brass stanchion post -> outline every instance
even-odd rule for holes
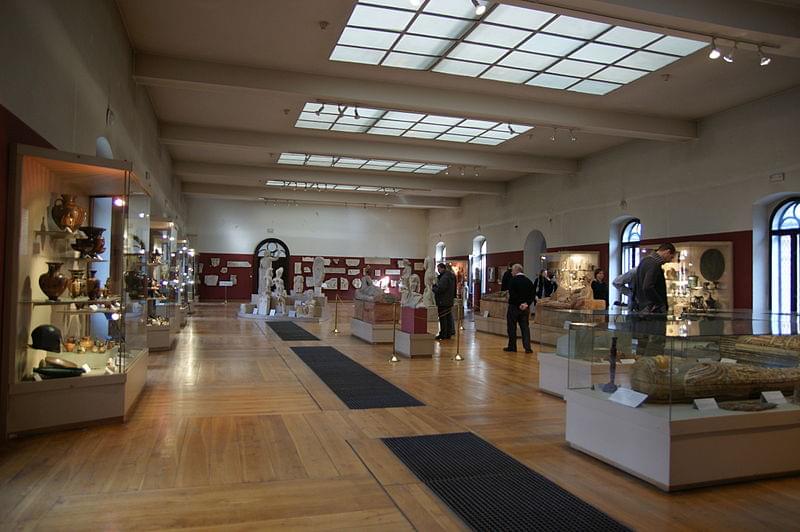
[[[463,328],[463,314],[459,320],[459,327],[456,328],[456,353],[454,357],[454,361],[463,361],[464,359],[460,353],[460,338],[461,334],[460,333]]]
[[[396,336],[397,314],[397,301],[393,305],[393,326],[392,349],[392,355],[389,361],[393,363],[400,362],[396,355]]]
[[[335,298],[334,322],[334,327],[332,331],[331,331],[333,335],[338,335],[340,332],[338,328],[338,310],[339,302],[340,298],[338,294],[337,294]]]

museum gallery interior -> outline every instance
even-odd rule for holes
[[[0,169],[2,325],[0,332],[0,529],[51,530],[297,530],[798,530],[800,519],[800,3],[792,0],[548,0],[0,0]]]

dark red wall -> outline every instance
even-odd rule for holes
[[[0,256],[6,257],[6,229],[9,225],[8,220],[8,197],[9,179],[12,174],[15,162],[12,158],[11,148],[14,143],[26,144],[49,148],[54,147],[4,107],[0,105],[0,212],[5,213],[3,219],[3,226],[0,230]],[[4,439],[5,431],[6,410],[7,378],[5,374],[6,364],[0,362],[0,439]],[[5,315],[5,266],[6,260],[1,260],[0,265],[0,304]],[[5,345],[0,328],[0,346]],[[8,354],[4,353],[3,360]]]
[[[220,268],[225,267],[228,261],[247,261],[252,264],[253,254],[237,254],[209,253],[203,252],[198,255],[198,264],[203,263],[203,270],[199,277],[201,284],[199,292],[201,301],[220,300],[225,299],[225,289],[221,287],[213,287],[205,286],[203,279],[206,274],[219,274],[219,280],[229,280],[232,273],[237,275],[237,286],[227,288],[227,299],[232,300],[250,300],[257,281],[252,278],[252,268],[229,268],[227,274],[219,273]],[[359,275],[336,274],[326,274],[326,278],[331,277],[347,277],[350,286],[348,290],[326,290],[322,292],[330,298],[339,297],[343,300],[352,300],[354,293],[353,280],[362,276],[365,265],[364,257],[326,256],[324,257],[331,260],[331,264],[327,268],[359,269]],[[289,280],[286,286],[287,291],[291,291],[294,277],[294,264],[299,261],[305,267],[311,267],[313,262],[302,262],[302,258],[310,255],[297,255],[289,258]],[[380,278],[386,277],[385,269],[399,269],[398,262],[401,258],[391,258],[391,265],[377,264],[368,264],[381,272]],[[350,267],[346,266],[345,259],[359,259],[359,265]],[[211,257],[220,259],[220,265],[216,268],[211,267],[210,262]],[[399,296],[399,288],[390,288],[391,293]],[[423,283],[424,271],[415,271]],[[390,280],[399,280],[400,275],[389,275]],[[423,259],[411,259],[412,263],[423,262]],[[309,277],[312,273],[301,273],[305,277]],[[337,259],[339,264],[333,263],[333,259]]]
[[[496,271],[495,277],[495,281],[489,283],[487,277],[487,293],[497,292],[500,291],[502,276],[506,270],[509,263],[523,263],[523,251],[489,253],[486,260],[487,268],[495,267]],[[483,275],[489,275],[487,270]]]

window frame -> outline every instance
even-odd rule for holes
[[[784,211],[788,205],[794,204],[796,209],[800,208],[800,197],[794,196],[781,201],[773,210],[768,221],[769,231],[770,258],[769,263],[769,281],[770,311],[780,313],[784,311],[777,306],[782,302],[775,302],[775,274],[776,266],[775,261],[780,259],[776,255],[776,246],[775,237],[782,237],[786,236],[793,237],[790,241],[790,264],[789,269],[790,273],[789,306],[787,312],[796,313],[800,311],[800,227],[789,229],[774,229],[776,217]],[[779,272],[781,265],[777,265]]]

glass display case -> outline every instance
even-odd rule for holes
[[[15,146],[15,170],[10,191],[10,249],[17,250],[6,262],[7,293],[13,299],[6,306],[4,363],[8,371],[6,434],[15,434],[108,419],[123,419],[144,384],[147,362],[144,292],[139,289],[147,274],[145,269],[149,216],[149,196],[139,184],[128,162],[103,159],[26,146]]]
[[[681,314],[684,310],[697,311],[730,310],[733,306],[733,246],[731,242],[686,242],[675,244],[677,255],[675,261],[662,265],[665,275],[669,308],[673,314]]]
[[[685,312],[680,316],[595,313],[593,322],[578,322],[570,312],[561,316],[569,328],[559,340],[560,353],[568,358],[567,392],[567,441],[572,445],[667,490],[791,472],[800,470],[800,455],[796,451],[800,442],[800,317],[792,315],[755,314],[749,311]]]
[[[562,251],[544,254],[541,258],[542,269],[547,269],[550,273],[553,280],[560,286],[568,290],[578,290],[591,283],[595,269],[599,261],[599,253],[594,251]],[[530,272],[531,280],[540,272]]]

